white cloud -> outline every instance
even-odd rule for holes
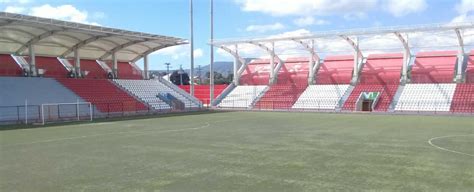
[[[462,0],[457,4],[456,4],[455,8],[459,15],[456,17],[451,21],[452,23],[463,22],[474,22],[474,0]]]
[[[330,24],[330,22],[322,19],[315,19],[314,17],[310,16],[305,16],[307,17],[302,17],[294,20],[293,23],[298,26],[301,27],[315,25],[323,25]]]
[[[23,13],[27,10],[26,9],[25,7],[15,6],[7,6],[4,11],[6,12],[13,13],[19,13],[17,14]]]
[[[426,0],[387,0],[386,4],[384,5],[387,10],[394,16],[397,17],[401,17],[412,13],[416,13],[424,11],[427,7],[427,5]]]
[[[64,20],[81,23],[88,24],[98,25],[97,23],[89,21],[88,18],[88,12],[86,11],[81,11],[71,5],[62,5],[55,7],[52,6],[48,4],[43,5],[38,7],[34,7],[30,9],[29,15],[40,17],[50,18],[55,19]]]
[[[367,18],[367,14],[363,12],[354,12],[350,13],[346,13],[344,16],[344,19],[348,21],[351,21],[363,19]]]
[[[14,3],[23,4],[27,4],[31,2],[30,0],[0,0],[0,3],[6,3],[4,4]]]
[[[10,5],[5,8],[5,12],[25,14],[40,17],[55,19],[68,21],[81,23],[95,25],[100,25],[96,22],[91,21],[89,15],[87,11],[80,10],[75,7],[71,5],[65,5],[53,6],[46,4],[40,6],[32,7],[28,7],[24,5],[30,2],[29,0],[12,1],[8,0],[0,0],[0,3],[4,3],[8,4],[15,3],[14,5]],[[105,17],[105,14],[101,12],[97,12],[92,15],[95,19],[100,19]]]
[[[264,33],[268,31],[272,31],[284,29],[286,27],[283,24],[279,23],[273,23],[275,24],[261,25],[251,25],[246,27],[246,31],[249,32],[253,32]]]
[[[326,15],[342,13],[355,12],[367,11],[375,7],[378,0],[362,0],[358,1],[350,0],[340,0],[336,1],[332,0],[299,0],[295,1],[283,0],[235,0],[240,6],[241,4],[241,9],[245,11],[256,12],[260,12],[271,15],[276,16],[298,16],[321,15]]]
[[[190,57],[190,45],[188,44],[185,45],[179,45],[165,48],[160,50],[153,53],[151,53],[155,55],[168,56],[175,60],[178,60],[183,58]],[[195,49],[194,50],[194,58],[199,58],[203,56],[205,54],[204,53],[203,49],[199,48]]]
[[[198,48],[199,49],[195,49],[193,52],[194,56],[194,58],[199,58],[203,56],[204,52],[202,49]]]

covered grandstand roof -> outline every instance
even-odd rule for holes
[[[124,30],[92,25],[57,20],[4,12],[0,12],[0,53],[23,55],[29,55],[29,45],[34,44],[35,54],[37,55],[57,57],[74,57],[74,51],[78,48],[80,57],[84,59],[105,60],[112,60],[112,54],[115,53],[118,60],[123,61],[130,61],[134,62],[157,50],[176,45],[187,44],[187,40],[179,38]]]

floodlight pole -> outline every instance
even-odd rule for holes
[[[210,0],[210,42],[210,66],[209,70],[210,74],[209,78],[210,80],[210,102],[209,104],[211,108],[213,106],[214,96],[214,53],[214,47],[213,43],[214,39],[214,32],[213,9],[213,0]]]
[[[190,93],[193,97],[194,95],[194,40],[193,21],[193,0],[190,0],[190,54],[191,60],[190,65],[190,80],[191,78],[190,87]]]

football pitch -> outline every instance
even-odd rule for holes
[[[117,121],[59,125],[26,129],[0,130],[0,191],[194,191],[358,191],[362,190],[429,191],[474,191],[474,117],[378,115],[265,112],[219,112]]]

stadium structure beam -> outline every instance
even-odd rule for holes
[[[115,47],[109,51],[107,52],[99,58],[99,60],[103,60],[105,59],[114,53],[115,53],[127,47],[138,44],[148,41],[149,40],[145,39],[143,40],[138,40],[130,41],[126,43]]]
[[[37,74],[36,61],[34,44],[30,44],[28,48],[29,50],[29,55],[30,63],[29,61],[30,75],[34,77],[35,77],[39,74]]]
[[[112,70],[114,77],[114,78],[118,78],[118,62],[116,52],[113,52],[112,55]]]
[[[256,46],[266,51],[270,56],[270,68],[271,72],[270,76],[270,80],[269,84],[271,85],[275,83],[276,83],[279,71],[284,64],[284,62],[279,56],[275,54],[274,47],[274,42],[271,42],[272,46],[271,48],[259,42],[255,42],[252,41],[248,42],[248,43]],[[275,59],[279,60],[278,61],[278,63],[275,67]]]
[[[0,27],[0,30],[8,30],[22,33],[26,34],[32,37],[35,37],[36,35],[27,31],[19,29],[6,27]]]
[[[304,47],[304,49],[310,53],[309,63],[308,82],[309,85],[314,85],[315,73],[317,69],[321,63],[319,55],[316,53],[314,44],[314,40],[311,40],[311,44],[309,44],[301,40],[293,40]]]
[[[58,20],[25,15],[5,12],[0,12],[0,19],[6,20],[10,20],[25,23],[31,23],[39,25],[48,26],[49,28],[54,27],[65,28],[77,31],[88,33],[88,34],[92,32],[106,34],[111,35],[115,35],[134,38],[139,38],[143,39],[144,38],[166,42],[171,42],[182,41],[182,39],[177,38],[151,34],[141,32],[137,32],[125,30],[111,28],[100,26],[91,25]]]
[[[356,83],[357,82],[360,69],[361,68],[363,63],[364,57],[359,47],[359,39],[360,38],[356,37],[356,41],[349,37],[344,35],[339,36],[351,45],[350,46],[354,49],[354,61],[353,76],[352,83]]]
[[[413,56],[408,42],[408,36],[407,34],[406,38],[400,33],[398,32],[394,32],[395,36],[399,39],[402,44],[404,48],[403,56],[402,73],[401,83],[406,83],[408,78],[408,65],[409,65],[411,61]]]
[[[459,49],[457,59],[456,79],[456,82],[462,82],[463,76],[463,66],[465,58],[465,52],[463,35],[461,29],[458,28],[454,29],[454,30],[456,34],[459,46]]]
[[[233,56],[234,58],[233,70],[234,72],[234,78],[233,80],[235,85],[239,85],[240,77],[243,70],[239,70],[242,68],[246,68],[247,64],[248,64],[245,60],[245,59],[241,57],[238,53],[238,46],[236,43],[235,47],[235,51],[234,51],[229,48],[225,46],[219,46],[219,48],[227,52]]]
[[[48,31],[37,36],[31,39],[20,47],[16,52],[15,54],[18,55],[22,54],[20,53],[22,52],[30,46],[30,45],[35,44],[43,39],[47,38],[56,34],[60,32],[65,31],[65,29],[60,30]]]
[[[81,77],[81,69],[79,49],[75,49],[74,51],[74,55],[75,63],[74,62],[76,77]]]
[[[474,28],[474,22],[464,22],[466,23],[446,24],[432,24],[426,25],[404,26],[396,26],[379,28],[365,29],[354,29],[342,31],[327,31],[315,33],[311,35],[292,37],[263,38],[258,38],[238,40],[232,39],[215,40],[211,44],[215,45],[238,44],[252,42],[258,42],[263,43],[267,42],[288,41],[295,39],[301,40],[308,39],[313,39],[329,37],[348,36],[372,35],[381,34],[392,34],[395,32],[404,33],[417,32],[440,31],[446,31],[456,29],[456,28],[461,29]]]
[[[60,57],[64,58],[65,57],[76,50],[77,49],[79,49],[84,46],[90,43],[101,39],[110,36],[94,36],[79,42],[71,47],[63,53],[62,53]]]

